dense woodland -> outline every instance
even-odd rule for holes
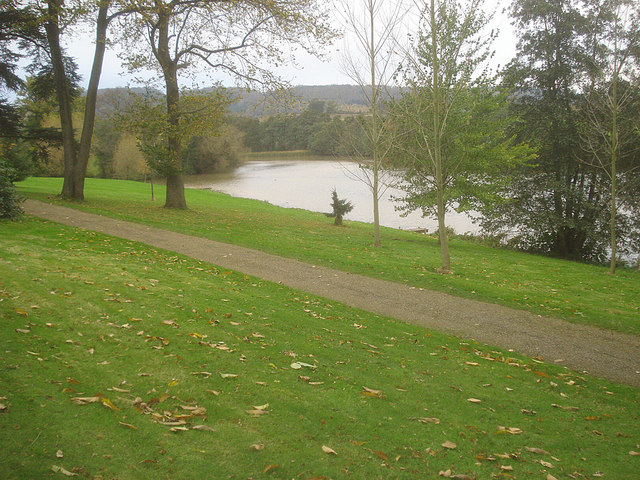
[[[382,160],[374,167],[404,172],[405,197],[398,199],[400,207],[443,218],[447,211],[473,209],[482,213],[485,232],[515,248],[576,260],[602,262],[611,257],[613,273],[618,253],[640,252],[640,43],[638,2],[619,0],[591,2],[585,0],[513,1],[508,12],[519,33],[517,58],[495,75],[487,75],[483,65],[490,56],[490,37],[481,33],[487,22],[478,0],[466,2],[423,1],[413,45],[405,50],[406,60],[383,82],[353,86],[297,87],[283,96],[283,86],[267,69],[249,73],[238,70],[250,57],[237,57],[235,63],[214,63],[209,55],[220,54],[225,61],[245,53],[243,35],[281,36],[289,42],[301,42],[311,34],[319,46],[335,33],[324,23],[314,1],[289,2],[291,11],[274,11],[272,2],[238,2],[238,10],[220,10],[220,1],[184,2],[181,10],[171,1],[140,7],[128,2],[97,2],[75,17],[59,2],[3,2],[0,14],[0,85],[4,92],[15,91],[16,101],[1,97],[0,146],[3,192],[11,192],[11,183],[29,175],[64,175],[63,197],[82,198],[83,176],[140,179],[151,173],[168,178],[167,206],[185,208],[181,174],[224,170],[238,166],[246,152],[304,150],[317,154],[352,157],[366,166],[368,157]],[[133,67],[157,67],[166,89],[98,89],[94,76],[86,91],[79,88],[80,75],[73,59],[66,56],[58,42],[70,17],[78,18],[125,45],[150,29],[157,34],[148,53],[127,60]],[[183,89],[177,81],[188,59],[201,61],[204,67],[226,68],[248,84],[237,88]],[[186,45],[163,29],[172,24],[198,29],[195,19],[215,18],[229,21],[218,28],[228,30],[227,44],[213,50],[198,44]],[[16,63],[26,58],[33,62],[22,75]],[[176,59],[161,56],[172,40]],[[262,57],[277,55],[275,48],[250,53]],[[19,209],[15,201],[3,200],[7,213]],[[286,23],[294,12],[301,24]],[[244,88],[259,84],[263,93]],[[130,39],[118,34],[127,27]]]

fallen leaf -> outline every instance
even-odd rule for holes
[[[223,379],[227,379],[236,378],[239,376],[236,374],[220,373],[220,375]]]
[[[170,428],[170,431],[175,433],[183,431],[188,431],[189,429],[189,428],[182,426],[178,426]]]
[[[101,403],[106,407],[114,411],[119,411],[120,409],[113,404],[108,398],[104,397],[101,398]]]
[[[445,477],[446,478],[450,478],[452,474],[451,470],[449,468],[448,470],[439,472],[439,476]]]
[[[525,446],[525,450],[532,453],[544,455],[548,455],[550,453],[542,449],[538,448],[531,447]]]
[[[92,403],[96,403],[100,402],[103,396],[103,395],[99,394],[91,397],[74,397],[70,399],[72,403],[79,405],[83,405]]]
[[[629,455],[634,456],[639,456],[640,454],[640,452],[634,451],[629,451]]]
[[[369,388],[365,386],[362,387],[365,392],[372,394],[376,396],[380,396],[383,393],[382,390],[377,390]]]
[[[260,451],[264,450],[265,446],[264,444],[251,444],[249,448],[256,451]]]
[[[512,471],[514,470],[512,466],[508,465],[501,465],[500,468],[501,470],[506,471]]]
[[[433,417],[413,417],[409,419],[412,420],[416,420],[421,423],[428,424],[428,423],[439,424],[440,422],[441,421],[437,418]]]
[[[574,411],[578,411],[579,409],[579,407],[567,406],[562,406],[555,404],[550,405],[554,408],[558,408],[563,410]]]
[[[458,446],[454,443],[450,441],[446,441],[441,445],[443,448],[450,449],[456,449],[457,447]]]
[[[207,337],[207,335],[204,335],[197,332],[192,332],[187,334],[187,335],[193,337],[193,338],[202,339]]]
[[[506,433],[509,434],[520,434],[524,432],[519,428],[515,427],[510,427],[498,426],[498,431],[495,433],[502,434]]]
[[[546,480],[558,480],[557,478],[550,474],[548,474],[546,478]]]
[[[383,460],[388,461],[388,457],[384,452],[380,451],[372,451],[373,454],[377,457]]]
[[[212,427],[205,425],[199,424],[201,425],[195,425],[191,427],[192,430],[207,431],[215,431]]]
[[[327,446],[323,445],[322,447],[322,451],[325,453],[333,455],[337,455],[337,452],[331,448]]]
[[[71,472],[62,467],[55,465],[54,464],[51,468],[52,471],[57,473],[61,473],[66,476],[76,476],[79,474]]]
[[[473,403],[481,403],[482,401],[480,399],[472,398],[468,398],[467,401]]]
[[[550,463],[542,460],[540,460],[539,463],[543,466],[547,468],[554,468],[553,464]]]
[[[63,452],[60,450],[59,449],[56,453],[56,457],[59,458],[63,458]]]
[[[278,468],[280,466],[278,465],[270,464],[272,465],[269,465],[263,469],[262,473],[267,473],[273,470]]]
[[[254,417],[258,417],[259,416],[268,414],[269,412],[261,410],[246,410],[246,413]]]
[[[467,362],[469,361],[465,362],[466,365],[473,366],[479,366],[479,363],[473,362]]]
[[[289,366],[293,369],[300,369],[304,367],[313,369],[317,368],[316,365],[300,362],[294,362]]]
[[[133,425],[123,422],[119,421],[119,425],[120,424],[127,427],[128,428],[135,430],[138,428]]]

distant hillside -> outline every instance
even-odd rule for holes
[[[323,101],[330,105],[333,113],[349,114],[366,112],[368,102],[365,94],[360,86],[348,85],[330,85],[326,86],[297,86],[292,88],[292,95],[288,97],[236,88],[228,89],[236,100],[228,109],[233,113],[244,116],[263,117],[277,114],[294,113],[300,113],[306,109],[308,103],[313,100]],[[131,93],[143,94],[143,89],[112,88],[112,89],[100,89],[98,100],[98,115],[106,114],[125,107],[131,102]],[[395,88],[390,91],[393,96],[397,93],[399,89]]]
[[[292,98],[278,98],[259,92],[252,92],[241,89],[231,89],[232,93],[239,99],[230,106],[230,111],[242,115],[259,117],[272,115],[280,113],[299,113],[305,110],[308,103],[313,100],[320,100],[332,105],[334,113],[361,113],[367,111],[368,100],[361,86],[349,85],[328,85],[326,86],[297,86],[292,88]],[[395,95],[399,90],[395,88],[391,90],[391,95]]]

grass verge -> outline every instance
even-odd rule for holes
[[[563,368],[377,316],[144,245],[26,217],[22,222],[1,223],[0,264],[0,346],[2,353],[0,392],[0,472],[5,479],[78,477],[98,479],[181,478],[303,478],[438,478],[440,472],[477,478],[592,478],[634,478],[640,468],[639,404],[638,389],[576,375]]]
[[[382,248],[372,248],[372,225],[346,221],[347,228],[337,228],[322,214],[301,210],[276,207],[264,202],[236,198],[214,192],[187,189],[186,193],[190,211],[176,211],[162,208],[164,189],[156,187],[157,202],[150,201],[149,186],[142,183],[112,180],[87,179],[86,201],[82,203],[62,202],[55,195],[60,192],[61,180],[49,178],[30,178],[18,185],[20,191],[28,196],[93,212],[224,242],[232,243],[303,261],[388,280],[503,305],[628,333],[640,335],[640,271],[622,269],[614,276],[609,275],[606,268],[488,247],[456,239],[451,241],[453,275],[441,275],[436,272],[441,257],[436,238],[388,228],[382,228]]]

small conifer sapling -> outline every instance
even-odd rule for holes
[[[331,215],[335,217],[334,225],[339,226],[343,224],[343,216],[350,212],[353,208],[353,205],[348,201],[344,199],[339,199],[335,188],[332,193],[332,201],[331,205],[333,209],[333,214]]]

